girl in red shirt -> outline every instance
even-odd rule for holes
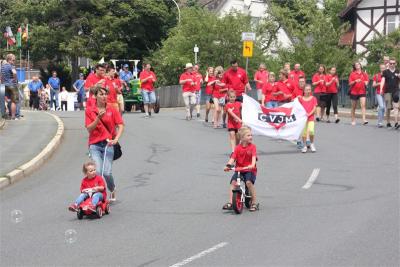
[[[380,72],[374,75],[373,80],[373,86],[375,89],[375,95],[378,105],[378,127],[381,128],[383,127],[384,114],[386,109],[385,101],[383,95],[384,94],[381,94],[380,86],[383,72],[387,69],[386,68],[385,64],[380,64]]]
[[[334,109],[335,123],[337,123],[341,120],[338,117],[338,93],[339,79],[336,73],[336,67],[332,67],[329,74],[325,76],[327,93],[326,113],[327,117],[327,122],[329,123],[330,122],[329,118],[330,114],[330,111],[331,103]]]
[[[304,145],[302,149],[302,153],[306,153],[309,145],[312,152],[316,152],[316,149],[314,143],[315,132],[314,127],[315,129],[314,120],[314,114],[316,110],[317,105],[317,101],[316,97],[312,96],[311,91],[311,85],[307,83],[304,89],[304,96],[299,96],[299,101],[303,106],[307,114],[308,118],[302,135],[303,139],[303,143]],[[309,144],[307,140],[311,140]]]
[[[96,164],[96,170],[98,171],[98,175],[101,175],[100,171],[103,170],[103,177],[105,178],[109,191],[111,192],[110,201],[115,201],[115,186],[114,179],[112,175],[112,166],[114,154],[114,146],[119,140],[124,129],[124,124],[120,112],[114,108],[107,105],[108,90],[106,87],[96,86],[94,90],[95,105],[86,109],[85,114],[85,126],[89,133],[89,148],[90,156]]]
[[[317,115],[316,121],[318,121],[323,120],[324,110],[325,112],[326,100],[326,77],[325,79],[326,73],[326,67],[322,64],[320,64],[319,67],[318,72],[313,75],[312,80],[312,84],[314,87],[314,95],[316,98],[318,103],[316,111],[316,117]]]
[[[92,200],[92,204],[89,208],[94,212],[98,203],[106,199],[106,191],[104,181],[102,177],[96,174],[96,164],[92,161],[88,161],[83,166],[83,172],[86,176],[82,180],[80,190],[81,193],[74,203],[69,206],[69,210],[75,212],[77,211],[80,204],[90,196],[85,190],[90,188],[96,192],[91,196]]]
[[[223,67],[219,66],[215,68],[215,75],[216,79],[213,86],[213,93],[212,93],[215,110],[214,115],[214,128],[216,128],[220,127],[221,116],[223,111],[223,107],[225,106],[226,90],[227,92],[226,84],[222,82],[223,76]]]
[[[228,117],[227,122],[228,120],[228,129],[231,147],[232,148],[232,152],[234,152],[235,147],[237,146],[239,142],[239,138],[237,134],[242,125],[241,114],[241,106],[242,108],[241,102],[237,101],[236,100],[236,92],[232,89],[228,91],[228,102],[225,107],[225,112],[227,113]]]
[[[369,81],[368,74],[362,70],[362,66],[359,62],[355,62],[353,66],[353,71],[349,77],[350,97],[352,105],[351,109],[351,113],[352,125],[356,125],[355,116],[355,110],[357,106],[357,100],[360,100],[360,104],[362,112],[363,125],[369,124],[366,120],[366,87]]]
[[[275,93],[278,91],[278,87],[276,82],[275,79],[275,74],[274,72],[270,72],[269,75],[269,82],[268,82],[265,84],[264,85],[262,91],[263,89],[262,105],[267,107],[268,108],[273,108],[278,107],[278,97],[272,94]]]
[[[249,211],[254,211],[258,210],[258,205],[256,202],[256,192],[254,184],[255,184],[257,172],[256,162],[257,158],[256,146],[252,142],[252,133],[250,128],[246,126],[239,129],[240,143],[236,147],[229,160],[224,170],[228,171],[233,163],[236,162],[236,167],[243,167],[248,169],[248,171],[242,171],[241,174],[244,178],[244,180],[251,194],[251,205]],[[236,187],[237,172],[235,172],[230,181],[229,200],[230,201],[223,206],[224,210],[232,209],[232,190]]]
[[[208,67],[206,75],[204,79],[204,81],[206,84],[205,90],[206,100],[205,98],[206,103],[206,107],[205,122],[208,122],[208,119],[209,113],[211,109],[211,104],[213,103],[212,98],[213,86],[215,82],[214,69],[213,67]]]

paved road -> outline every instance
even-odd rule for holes
[[[124,156],[114,164],[119,201],[113,205],[111,214],[100,219],[77,220],[75,214],[67,211],[67,205],[77,196],[81,177],[80,168],[86,157],[86,133],[83,128],[83,113],[60,113],[66,128],[63,143],[46,165],[26,179],[1,191],[0,205],[1,209],[0,265],[7,266],[169,266],[178,263],[187,263],[192,266],[399,266],[399,132],[367,126],[350,126],[347,121],[340,124],[317,124],[317,153],[300,154],[290,142],[272,140],[264,137],[255,137],[259,155],[259,171],[256,185],[261,210],[255,213],[245,212],[239,216],[221,210],[222,205],[226,202],[229,178],[222,170],[227,160],[229,150],[227,133],[223,130],[215,130],[201,122],[183,120],[184,111],[163,111],[153,119],[146,120],[139,114],[126,114],[127,127],[122,142]],[[309,190],[301,189],[315,168],[321,169],[314,185]],[[23,211],[23,220],[15,224],[10,218],[10,212],[15,209]],[[65,241],[65,232],[68,228],[75,230],[77,240],[71,244]]]

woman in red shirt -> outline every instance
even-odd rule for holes
[[[215,110],[214,115],[214,128],[219,128],[220,126],[220,122],[222,113],[225,105],[226,97],[226,93],[228,89],[226,84],[222,81],[223,79],[224,72],[223,67],[219,66],[215,68],[215,78],[216,78],[215,82],[213,86],[213,93],[212,93]]]
[[[383,127],[384,114],[385,114],[386,107],[384,99],[383,94],[381,94],[380,86],[383,72],[387,69],[386,68],[385,64],[380,64],[380,72],[374,75],[373,80],[373,87],[376,89],[375,94],[378,105],[378,127],[381,128]]]
[[[205,90],[206,100],[205,98],[206,104],[206,109],[205,122],[208,122],[208,119],[209,113],[211,109],[211,105],[213,102],[212,98],[213,86],[215,82],[214,69],[213,67],[208,67],[206,75],[204,79],[204,80],[206,84]]]
[[[96,170],[98,175],[102,175],[106,181],[108,189],[111,192],[110,201],[115,201],[115,186],[112,174],[112,166],[114,154],[114,146],[120,138],[124,129],[124,124],[120,112],[116,109],[108,105],[107,106],[108,88],[97,85],[94,89],[95,105],[88,107],[85,112],[85,126],[89,133],[89,140],[88,140],[90,156],[96,164]]]
[[[349,77],[350,97],[352,105],[351,109],[351,113],[352,125],[356,125],[355,116],[355,110],[357,106],[357,100],[360,100],[360,107],[361,105],[363,124],[365,125],[369,123],[366,120],[366,87],[369,81],[368,74],[365,72],[363,72],[361,64],[357,61],[353,66],[353,71]]]
[[[274,92],[275,94],[278,90],[277,84],[275,80],[275,73],[270,71],[269,76],[269,81],[265,84],[264,85],[262,91],[263,95],[262,100],[262,105],[267,107],[268,108],[274,108],[278,107],[278,100],[277,96],[273,95]]]
[[[107,87],[108,91],[107,101],[107,105],[119,111],[119,105],[117,99],[117,95],[121,93],[122,85],[122,84],[116,73],[115,69],[109,65],[108,70],[106,77],[105,86]]]
[[[329,74],[325,77],[326,82],[327,98],[326,109],[327,121],[329,124],[330,120],[329,121],[330,112],[331,104],[332,104],[334,112],[335,119],[335,123],[337,123],[341,120],[338,117],[338,93],[339,79],[336,73],[336,67],[332,67]]]
[[[313,75],[312,80],[312,84],[314,87],[314,96],[316,97],[318,104],[316,110],[316,121],[318,122],[323,119],[324,111],[325,111],[326,101],[327,96],[326,93],[326,83],[325,79],[326,73],[326,67],[322,64],[320,64],[319,67],[318,72]]]

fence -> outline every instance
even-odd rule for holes
[[[175,107],[183,107],[184,105],[182,96],[181,85],[172,85],[158,88],[157,90],[160,100],[160,108]],[[339,106],[344,107],[351,107],[351,102],[348,93],[349,88],[348,84],[348,80],[340,80],[340,83],[338,95],[338,100]],[[375,90],[372,86],[372,82],[371,80],[367,87],[367,108],[373,109],[376,105],[375,100]],[[256,99],[257,97],[257,93],[255,89],[255,82],[250,82],[251,86],[253,90],[249,91],[248,95]],[[205,96],[204,92],[205,88],[203,86],[202,93],[201,104],[205,104]],[[306,82],[311,83],[311,80]]]

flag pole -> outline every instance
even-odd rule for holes
[[[27,55],[28,69],[28,80],[30,80],[30,64],[29,66],[30,62],[30,60],[29,47],[27,51]]]

